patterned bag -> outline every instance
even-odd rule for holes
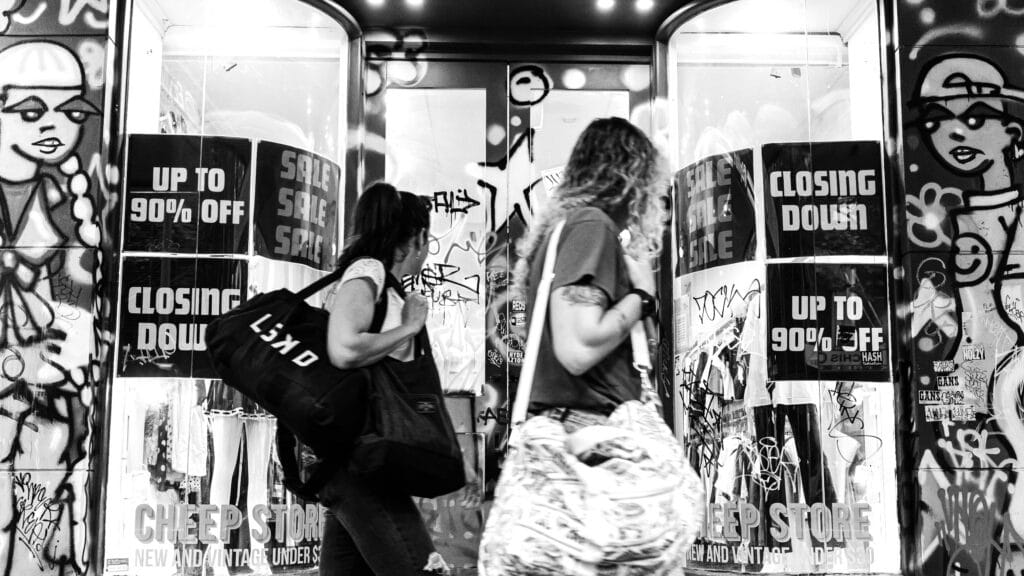
[[[482,539],[478,564],[480,576],[552,576],[637,575],[652,576],[681,574],[687,549],[696,536],[704,517],[704,488],[661,415],[660,404],[647,375],[650,363],[644,329],[638,322],[631,334],[635,363],[643,382],[644,399],[626,402],[617,407],[604,425],[588,426],[568,435],[559,421],[541,415],[525,420],[547,305],[537,305],[531,323],[519,389],[512,414],[513,432],[508,453]],[[555,226],[547,252],[536,302],[547,303],[562,224]]]

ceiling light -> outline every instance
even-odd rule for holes
[[[385,0],[367,0],[367,3],[372,6],[377,7],[383,6],[385,2]]]
[[[416,8],[423,6],[424,2],[424,0],[406,0],[406,2],[409,6],[414,7],[418,7]]]
[[[654,6],[654,0],[636,0],[635,6],[637,11],[644,12],[651,10]]]
[[[612,10],[615,4],[615,0],[597,0],[597,6],[598,10],[606,12]]]

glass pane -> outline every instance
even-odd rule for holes
[[[670,41],[669,89],[676,120],[672,140],[676,165],[675,383],[677,432],[687,443],[692,462],[706,482],[709,523],[689,556],[692,566],[750,572],[823,573],[898,570],[899,552],[894,489],[867,491],[864,482],[895,473],[895,435],[891,407],[894,394],[889,356],[886,224],[882,169],[882,107],[877,6],[873,1],[738,0],[707,11],[683,24]]]
[[[348,37],[342,26],[316,9],[295,0],[175,0],[140,0],[136,9],[153,15],[149,18],[135,18],[133,33],[143,38],[138,44],[133,37],[133,60],[129,98],[129,131],[233,136],[269,140],[315,152],[340,163],[344,149]],[[151,21],[160,18],[169,24],[164,32]]]
[[[576,140],[590,122],[597,118],[612,117],[629,118],[629,92],[625,90],[576,90],[554,89],[548,91],[546,98],[529,108],[530,126],[533,130],[532,144],[533,155],[529,173],[520,175],[513,172],[512,178],[530,178],[521,185],[511,184],[511,190],[531,190],[530,201],[535,215],[540,212],[568,160]],[[529,183],[539,178],[543,179],[542,186],[530,188]]]
[[[430,255],[422,273],[409,281],[408,287],[427,292],[432,304],[428,324],[444,389],[447,394],[481,394],[484,376],[484,262],[487,238],[487,210],[490,204],[489,193],[478,184],[474,168],[481,158],[486,158],[486,92],[482,89],[391,89],[385,93],[387,155],[385,165],[385,179],[397,187],[429,198],[432,206]]]
[[[139,575],[272,573],[315,570],[320,544],[320,508],[286,491],[274,444],[277,420],[219,379],[210,365],[203,334],[210,320],[255,294],[285,287],[295,291],[321,278],[336,260],[347,128],[348,36],[340,22],[301,0],[134,0],[126,120],[129,133],[120,295],[118,376],[113,383],[105,539],[107,563]],[[166,519],[192,514],[191,528],[168,529]]]

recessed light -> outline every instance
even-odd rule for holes
[[[615,5],[615,0],[597,0],[597,6],[598,10],[606,12],[612,10]]]
[[[367,0],[367,3],[372,6],[377,7],[383,6],[385,2],[385,0]]]
[[[406,0],[407,5],[411,6],[412,7],[418,7],[416,8],[423,6],[424,2],[424,0]]]
[[[654,6],[654,0],[636,0],[635,6],[637,11],[644,12],[651,10]]]

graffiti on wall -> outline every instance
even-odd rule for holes
[[[916,419],[916,485],[921,503],[913,512],[916,517],[913,565],[918,574],[1010,574],[1024,569],[1024,500],[1017,492],[1024,489],[1024,476],[1016,472],[1024,449],[1024,421],[1021,402],[1024,365],[1024,275],[1020,216],[1024,198],[1024,80],[1019,76],[1022,54],[1013,47],[1024,12],[1016,1],[980,0],[955,7],[902,6],[901,32],[920,39],[903,61],[907,125],[904,140],[907,174],[905,247],[909,256],[903,270],[910,292],[902,314],[912,375],[911,408]],[[961,48],[946,48],[940,38],[955,37]]]
[[[109,0],[1,0],[0,5],[0,34],[6,33],[30,35],[51,32],[55,35],[70,34],[104,34],[108,27]]]
[[[114,199],[108,192],[116,177],[103,161],[102,124],[105,49],[103,37],[70,37],[62,34],[106,32],[107,1],[34,2],[30,0],[0,3],[0,32],[21,36],[0,36],[0,463],[0,574],[83,574],[90,569],[90,525],[97,406],[111,337],[105,322],[111,306],[104,287],[103,263],[109,258],[106,224]],[[28,31],[52,33],[44,38],[23,36]]]

